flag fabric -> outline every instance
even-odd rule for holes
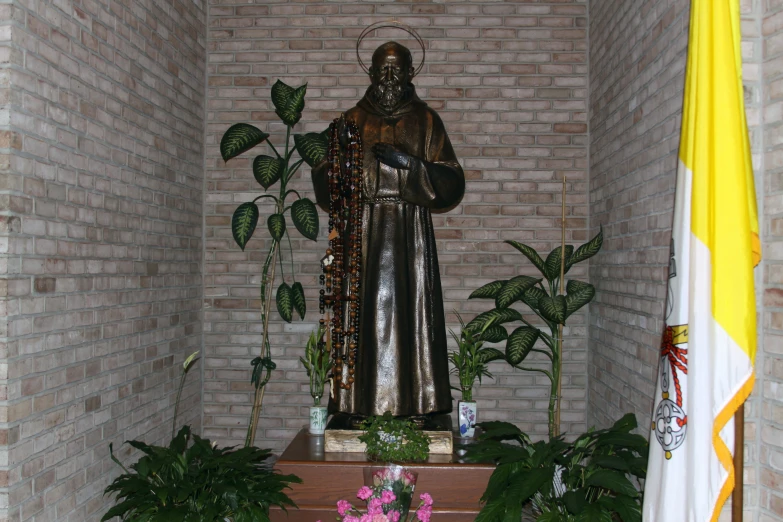
[[[733,452],[734,436],[733,415],[753,390],[756,341],[756,319],[753,266],[761,259],[757,213],[741,74],[739,0],[692,0],[686,77],[664,331],[653,416],[643,513],[645,522],[703,522],[716,520],[734,485]]]

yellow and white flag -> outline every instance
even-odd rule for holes
[[[741,76],[739,0],[691,0],[689,42],[665,323],[651,436],[643,515],[645,522],[714,522],[734,486],[733,452],[734,436],[733,415],[753,389],[756,342],[756,318],[753,268],[760,258],[757,213]]]

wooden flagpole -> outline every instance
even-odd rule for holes
[[[732,496],[732,509],[731,522],[743,522],[743,516],[744,462],[744,403],[739,406],[735,413],[734,418],[734,430],[735,436],[733,461],[735,480],[735,484]]]

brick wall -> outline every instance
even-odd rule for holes
[[[101,491],[118,470],[109,459],[107,444],[137,437],[151,443],[167,442],[181,361],[201,345],[203,161],[206,11],[200,0],[154,0],[119,2],[25,0],[0,4],[0,86],[0,137],[0,209],[2,314],[6,323],[0,333],[0,421],[2,507],[0,521],[98,521],[108,504]],[[182,420],[200,428],[200,370],[196,370],[184,395]],[[128,447],[120,451],[120,458],[128,459]]]
[[[758,442],[758,490],[759,522],[783,521],[783,227],[783,143],[780,138],[783,127],[783,116],[780,111],[783,106],[783,18],[783,1],[770,1],[763,4],[761,31],[763,42],[763,72],[764,162],[765,170],[763,182],[764,197],[760,201],[762,212],[760,224],[763,244],[763,313],[759,320],[763,332],[762,359],[757,370],[759,381],[755,390],[758,400],[759,429],[755,432]]]
[[[467,193],[461,205],[447,214],[434,216],[448,327],[458,326],[453,308],[469,320],[488,303],[465,301],[471,290],[496,278],[530,272],[530,267],[500,240],[514,238],[547,253],[559,240],[560,182],[564,174],[568,176],[568,242],[582,242],[587,238],[586,2],[433,3],[275,2],[253,5],[224,0],[210,5],[206,221],[204,434],[235,444],[243,438],[250,404],[249,361],[259,353],[261,328],[257,295],[266,235],[260,230],[243,253],[232,241],[229,223],[234,207],[260,192],[244,159],[224,164],[216,150],[219,138],[232,122],[253,122],[280,142],[281,132],[269,100],[270,87],[278,78],[293,86],[309,81],[306,107],[300,130],[322,130],[332,118],[359,101],[369,81],[356,63],[354,42],[364,27],[376,21],[396,19],[416,27],[427,43],[427,65],[414,82],[421,97],[440,113],[468,177]],[[309,311],[305,321],[286,325],[274,314],[269,330],[277,368],[266,393],[257,444],[281,449],[305,423],[309,398],[305,373],[298,361],[307,335],[317,322],[317,262],[326,246],[323,238],[316,245],[293,234],[294,270],[305,287]],[[497,362],[491,368],[497,379],[487,381],[476,393],[483,419],[511,419],[535,434],[546,433],[546,383],[535,374],[516,372]],[[569,347],[565,367],[565,430],[584,431],[586,362],[585,315],[577,315],[567,330]],[[365,61],[377,44],[406,35],[392,31],[366,44]],[[310,194],[309,173],[304,173],[293,187]],[[585,269],[576,269],[572,275],[586,277]],[[413,42],[414,61],[421,56]]]

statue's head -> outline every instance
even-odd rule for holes
[[[387,111],[393,111],[411,88],[411,81],[414,75],[414,70],[411,53],[405,46],[395,42],[387,42],[376,49],[372,57],[372,65],[369,70],[372,87],[370,91],[374,101]]]

